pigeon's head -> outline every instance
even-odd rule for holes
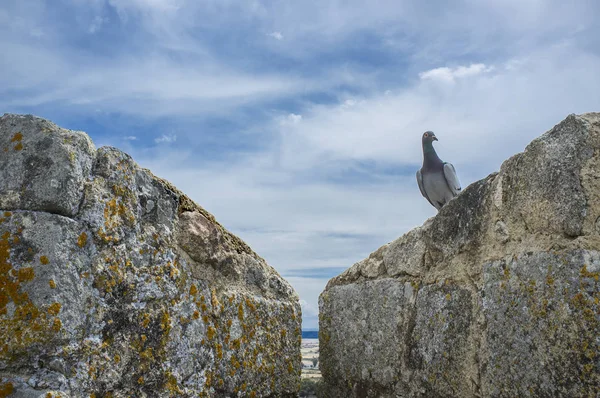
[[[431,131],[425,131],[427,132],[423,133],[422,139],[422,143],[425,144],[430,144],[434,141],[436,141],[438,140],[434,133]]]

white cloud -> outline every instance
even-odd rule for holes
[[[435,80],[447,82],[453,82],[457,79],[474,76],[492,71],[494,67],[487,67],[485,64],[480,63],[476,64],[472,64],[468,66],[461,66],[453,68],[445,67],[436,68],[434,69],[419,73],[420,80]]]
[[[100,16],[96,16],[92,21],[89,26],[88,31],[91,35],[97,32],[107,20],[107,19],[104,18]]]
[[[282,33],[277,31],[267,34],[269,36],[279,41],[283,40],[284,37]]]
[[[124,139],[122,140],[131,141],[139,139],[135,136],[126,136],[122,138]]]
[[[157,143],[172,143],[176,141],[177,137],[175,134],[164,134],[154,140]]]
[[[291,113],[286,116],[280,120],[281,125],[294,125],[300,123],[302,119],[302,115],[298,114]]]

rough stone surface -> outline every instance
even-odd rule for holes
[[[600,397],[600,126],[600,113],[578,115],[572,115],[530,144],[525,151],[505,161],[499,172],[473,184],[421,227],[386,245],[330,281],[320,298],[320,362],[328,397]]]
[[[170,184],[141,168],[126,154],[114,148],[95,148],[86,134],[64,130],[47,121],[31,116],[5,115],[0,120],[0,356],[0,396],[29,397],[295,397],[300,377],[301,312],[297,295],[284,279],[240,239],[228,232],[209,214]]]

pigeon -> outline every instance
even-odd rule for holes
[[[454,166],[447,162],[443,162],[438,156],[433,146],[433,141],[439,141],[432,131],[426,131],[422,137],[423,159],[423,165],[421,169],[417,171],[416,177],[421,194],[439,211],[445,204],[460,193],[461,187]]]

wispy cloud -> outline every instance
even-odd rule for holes
[[[457,79],[474,76],[492,71],[494,67],[489,67],[484,64],[481,63],[477,64],[472,64],[468,66],[459,66],[454,68],[442,67],[433,69],[419,73],[419,77],[423,80],[436,80],[453,83]]]
[[[276,31],[268,34],[268,36],[272,37],[273,38],[280,41],[283,40],[284,37],[282,33],[278,31]]]
[[[158,143],[172,143],[176,141],[177,140],[177,136],[174,134],[164,134],[159,137],[154,139],[155,142]]]

